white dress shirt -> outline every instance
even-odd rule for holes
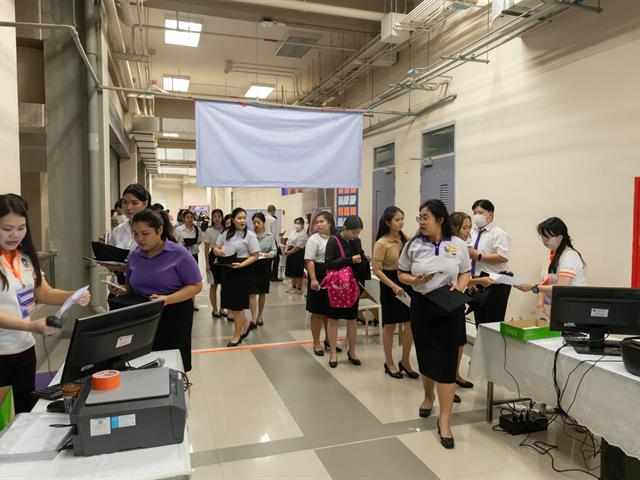
[[[489,254],[497,254],[508,260],[510,248],[510,241],[505,231],[492,222],[481,229],[474,229],[468,242],[468,246],[477,249],[482,255]],[[475,270],[474,275],[479,276],[481,272],[492,273],[498,273],[508,271],[508,262],[495,263],[491,263],[483,261],[475,261]],[[479,243],[477,240],[480,234]]]

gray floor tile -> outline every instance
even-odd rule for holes
[[[389,438],[320,449],[315,451],[326,469],[334,480],[382,479],[407,480],[435,480],[439,478],[397,438]]]

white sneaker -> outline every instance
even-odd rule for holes
[[[294,293],[297,289],[294,287],[290,287],[290,288],[286,290],[286,293]]]
[[[299,294],[297,295],[302,295],[302,293],[303,293],[301,289],[294,288],[292,293]]]

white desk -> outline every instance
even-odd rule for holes
[[[72,450],[63,450],[53,460],[18,463],[6,463],[0,465],[0,479],[63,479],[67,480],[78,479],[145,479],[150,480],[170,478],[189,478],[191,474],[189,444],[186,426],[183,443],[143,449],[139,449],[87,457],[74,456]],[[165,358],[165,367],[179,370],[183,369],[181,357],[178,349],[158,352],[154,352],[129,362],[134,366],[140,366],[159,357]],[[46,411],[48,400],[39,400],[33,410],[35,412]],[[59,369],[51,384],[59,383],[62,369]]]
[[[625,370],[620,357],[607,356],[603,359],[619,361],[596,364],[585,376],[574,404],[568,413],[595,434],[606,439],[609,444],[619,447],[629,456],[640,458],[640,437],[638,430],[640,419],[638,408],[640,397],[640,377],[633,376]],[[506,336],[507,368],[519,382],[521,396],[552,406],[556,405],[556,393],[554,389],[552,372],[555,352],[564,342],[560,337],[526,343]],[[504,344],[498,323],[481,324],[475,341],[469,377],[484,379],[516,392],[516,384],[504,369]],[[583,359],[598,360],[601,355],[582,355],[575,352],[572,347],[566,347],[560,353],[557,364],[558,382],[562,389],[568,375]],[[579,380],[593,362],[588,362],[580,366],[572,375],[562,401],[562,406],[566,410],[572,402]],[[488,397],[488,409],[492,399]]]

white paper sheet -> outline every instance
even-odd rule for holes
[[[83,294],[89,290],[90,286],[88,285],[75,291],[64,303],[60,308],[56,314],[56,317],[59,318],[74,305],[77,301]]]
[[[512,277],[508,275],[491,273],[488,276],[498,284],[517,286],[525,284],[527,282],[523,280],[516,277]]]
[[[404,304],[408,307],[410,307],[411,301],[411,299],[409,295],[405,293],[405,295],[403,296],[396,295],[396,299],[398,300]]]

